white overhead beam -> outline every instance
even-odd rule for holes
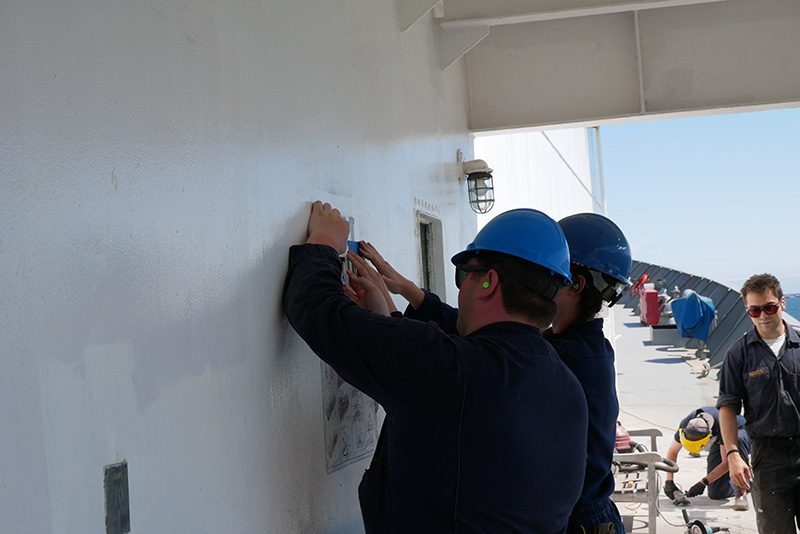
[[[491,27],[491,33],[468,52],[467,72],[470,95],[470,129],[474,132],[568,124],[598,124],[611,120],[640,120],[644,118],[800,106],[800,31],[800,3],[796,0],[738,0],[654,10]]]
[[[725,2],[729,0],[646,0],[642,1],[609,2],[601,5],[574,5],[560,9],[531,10],[524,12],[494,16],[461,19],[457,18],[448,18],[445,10],[445,18],[442,22],[442,27],[447,29],[464,28],[478,26],[493,26],[528,23],[591,16],[630,12],[653,9],[660,9],[709,3]],[[501,2],[496,2],[492,9],[497,10]],[[530,3],[525,7],[530,7]],[[586,2],[577,2],[581,4]]]
[[[398,27],[399,31],[404,32],[416,22],[425,15],[438,4],[443,0],[396,0],[397,18]]]
[[[644,91],[643,72],[640,31],[639,22],[639,16],[637,11],[633,13],[634,17],[635,33],[636,57],[637,68],[639,83],[639,97],[640,113],[646,113],[646,103]]]
[[[487,36],[491,27],[609,14],[631,12],[641,9],[654,9],[697,4],[722,2],[731,0],[654,0],[609,2],[601,5],[584,5],[587,0],[572,0],[572,4],[561,9],[534,9],[525,13],[468,19],[447,19],[442,0],[437,5],[440,24],[436,31],[440,69],[444,70]],[[405,4],[404,8],[410,12],[403,16],[399,15],[401,26],[413,24],[412,17],[424,15],[430,8],[423,12],[418,12],[426,6],[418,4],[427,0],[398,0],[398,6]],[[508,6],[517,0],[506,0],[505,7],[500,10],[506,12],[513,10],[515,6]],[[503,0],[496,0],[490,4],[494,10],[504,4]],[[527,2],[524,7],[531,7],[539,4]],[[559,5],[570,4],[564,2]]]
[[[489,27],[485,25],[483,26],[474,26],[458,28],[445,28],[439,25],[436,29],[436,38],[439,69],[444,70],[466,53],[476,45],[489,34]]]

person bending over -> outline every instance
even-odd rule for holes
[[[708,497],[712,499],[726,499],[734,495],[734,510],[744,511],[749,508],[746,493],[732,483],[729,476],[727,449],[722,443],[719,419],[719,410],[712,406],[705,406],[692,411],[681,421],[666,455],[667,459],[676,462],[681,448],[685,448],[688,452],[698,454],[703,450],[708,451],[706,476],[692,486],[685,493],[685,497],[693,497],[703,494],[708,487]],[[750,441],[744,429],[745,417],[737,416],[738,434],[738,450],[742,457],[747,458],[750,450]],[[667,472],[664,493],[671,499],[675,499],[674,493],[678,489],[674,482],[674,473]]]

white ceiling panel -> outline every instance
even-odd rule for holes
[[[631,2],[584,0],[496,0],[446,0],[440,30],[440,49],[448,54],[443,69],[465,54],[471,106],[470,126],[473,131],[536,128],[558,125],[590,125],[622,120],[636,120],[800,105],[800,0],[649,1]],[[458,37],[481,27],[479,38],[468,42]]]
[[[611,15],[493,27],[489,35],[467,54],[472,128],[481,130],[519,127],[537,124],[554,124],[578,121],[601,116],[636,114],[639,110],[639,78],[633,13]]]

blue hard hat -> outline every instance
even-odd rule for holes
[[[452,263],[456,265],[465,264],[473,256],[483,251],[500,252],[539,265],[564,278],[565,283],[571,283],[570,258],[565,235],[558,223],[547,215],[537,210],[522,207],[502,213],[494,218],[481,229],[465,250],[453,256]]]
[[[612,277],[622,283],[630,285],[629,277],[631,268],[632,258],[630,247],[625,235],[613,221],[601,215],[593,213],[580,213],[563,218],[559,222],[568,242],[571,261]]]

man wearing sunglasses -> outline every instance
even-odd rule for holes
[[[800,396],[798,380],[800,376],[800,335],[783,321],[782,313],[785,309],[785,299],[778,280],[770,274],[760,274],[747,279],[741,291],[746,310],[754,326],[728,350],[720,376],[720,391],[717,406],[720,410],[720,423],[729,463],[730,477],[734,484],[745,490],[751,483],[759,533],[791,533],[800,519]],[[744,454],[737,446],[736,416],[744,404],[745,428],[751,440],[752,472],[745,460]]]
[[[382,280],[362,259],[351,256],[360,273],[350,273],[353,301],[344,293],[338,268],[340,253],[346,252],[349,225],[330,204],[313,203],[306,243],[291,248],[283,302],[289,322],[318,356],[334,368],[341,377],[380,403],[387,412],[374,457],[358,488],[366,533],[562,533],[582,489],[586,460],[587,406],[580,384],[540,333],[555,317],[554,297],[569,280],[569,256],[564,234],[556,222],[536,210],[515,210],[499,215],[479,232],[472,244],[452,258],[457,274],[459,314],[444,325],[420,321],[392,312],[380,287]],[[420,306],[431,306],[439,300],[423,291]],[[448,314],[453,309],[441,304],[439,314]],[[557,434],[558,439],[542,439],[548,433]]]

